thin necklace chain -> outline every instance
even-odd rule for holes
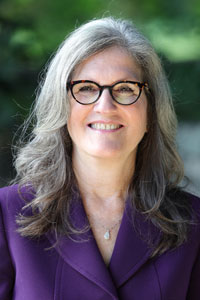
[[[109,240],[111,237],[111,231],[121,222],[122,218],[121,218],[111,227],[106,226],[97,221],[93,222],[93,221],[91,222],[90,220],[90,224],[93,225],[96,223],[100,225],[100,226],[106,230],[106,232],[104,234],[104,239]],[[90,219],[91,217],[92,216],[87,214],[87,215]]]

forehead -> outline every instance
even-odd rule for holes
[[[97,76],[101,82],[101,80],[106,79],[107,81],[111,80],[111,81],[127,79],[137,80],[141,80],[141,69],[136,61],[128,51],[120,47],[114,46],[116,47],[111,47],[91,56],[79,64],[75,69],[73,73],[73,80],[83,80],[81,79],[95,80]]]

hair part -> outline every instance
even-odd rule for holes
[[[177,187],[184,175],[183,165],[177,152],[175,143],[176,125],[176,118],[173,106],[172,99],[168,83],[159,59],[150,43],[135,27],[131,22],[109,17],[104,19],[93,20],[81,26],[69,35],[61,45],[46,69],[46,75],[39,88],[33,111],[29,120],[25,125],[24,132],[32,125],[32,132],[25,144],[21,138],[15,162],[15,167],[17,171],[17,176],[15,180],[20,186],[31,185],[35,192],[35,198],[25,207],[31,207],[33,211],[32,217],[19,216],[18,221],[20,233],[25,236],[39,236],[50,230],[67,234],[80,232],[69,222],[70,205],[74,193],[78,192],[78,187],[72,166],[72,142],[67,129],[67,119],[70,113],[70,108],[66,88],[66,84],[71,78],[74,71],[78,65],[91,56],[108,48],[115,46],[121,47],[130,53],[141,69],[142,73],[142,80],[148,83],[151,91],[146,91],[148,102],[148,130],[138,148],[135,173],[130,184],[129,191],[133,206],[148,217],[163,232],[163,239],[155,248],[153,254],[161,253],[172,247],[176,247],[186,240],[190,216],[188,202],[184,202],[172,201],[170,196],[173,190],[178,191]],[[185,211],[178,208],[185,206]]]

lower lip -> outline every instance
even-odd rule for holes
[[[118,132],[121,128],[122,130],[123,126],[119,127],[119,128],[107,130],[105,129],[100,129],[92,128],[92,127],[88,125],[89,128],[95,131],[103,133],[107,133]]]

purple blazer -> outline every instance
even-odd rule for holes
[[[0,206],[1,210],[0,223],[0,300],[83,300],[109,300],[113,299],[132,300],[200,300],[200,224],[192,225],[188,241],[175,250],[169,251],[156,258],[150,259],[150,250],[141,236],[147,235],[150,228],[155,240],[160,238],[160,231],[152,224],[147,222],[142,214],[136,213],[135,218],[139,231],[134,229],[131,223],[128,200],[110,263],[106,268],[91,231],[83,236],[82,242],[78,242],[67,237],[62,237],[56,247],[52,248],[55,241],[55,235],[48,233],[38,240],[21,237],[16,231],[17,226],[14,219],[24,205],[24,201],[17,191],[17,186],[0,189]],[[77,204],[72,214],[72,218],[80,227],[85,221],[85,213],[82,204]],[[200,199],[191,195],[191,201],[200,218]],[[33,196],[24,192],[23,197],[30,201]]]

